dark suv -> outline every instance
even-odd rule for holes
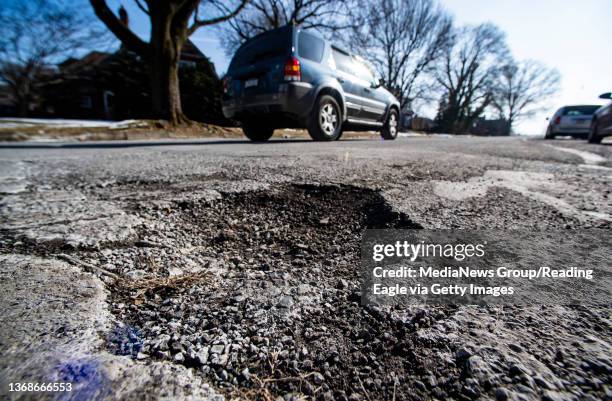
[[[588,138],[589,143],[599,143],[607,136],[612,136],[612,101],[606,105],[598,109],[595,113],[592,120]],[[612,100],[612,93],[608,92],[599,96],[599,99]]]
[[[343,129],[358,130],[380,130],[383,139],[395,139],[398,133],[399,101],[380,85],[371,68],[364,60],[331,44],[312,32],[289,25],[259,35],[249,40],[239,48],[232,60],[224,80],[223,113],[228,118],[240,121],[245,135],[253,141],[267,141],[276,128],[306,128],[313,139],[319,141],[330,141],[340,139]]]

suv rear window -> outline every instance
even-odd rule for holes
[[[313,61],[317,62],[321,62],[323,55],[325,46],[325,42],[321,39],[313,35],[309,34],[305,32],[300,32],[298,36],[298,52],[300,56]]]
[[[276,31],[272,31],[252,40],[239,49],[232,60],[229,69],[230,71],[236,68],[246,65],[253,64],[259,61],[283,56],[289,54],[291,47],[291,30],[281,29]]]
[[[592,115],[594,114],[596,110],[597,110],[602,106],[594,106],[588,105],[590,106],[580,106],[566,107],[563,112],[564,117],[565,116],[573,116]]]

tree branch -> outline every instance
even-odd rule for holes
[[[226,21],[234,17],[240,13],[244,7],[248,4],[250,0],[241,0],[240,4],[232,11],[224,15],[217,17],[209,19],[199,20],[196,19],[188,30],[188,37],[192,34],[198,29],[202,27],[215,24]]]
[[[144,13],[148,15],[150,15],[150,13],[147,7],[143,4],[143,0],[134,0],[134,1],[140,10]]]
[[[148,56],[150,52],[150,45],[141,39],[122,23],[109,8],[105,0],[90,0],[90,1],[95,13],[98,17],[117,38],[129,49],[144,57]]]

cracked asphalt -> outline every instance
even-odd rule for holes
[[[364,307],[359,304],[359,241],[366,228],[491,229],[553,229],[610,228],[612,224],[612,144],[590,145],[582,141],[432,136],[403,138],[393,142],[354,139],[325,144],[299,140],[276,140],[260,145],[238,140],[2,144],[0,148],[0,395],[6,399],[143,400],[257,399],[266,400],[417,400],[436,399],[559,400],[612,399],[611,321],[609,305],[557,306],[437,306],[403,309]],[[71,393],[8,392],[10,382],[70,382],[75,384]]]

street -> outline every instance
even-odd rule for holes
[[[0,394],[11,399],[30,399],[26,394],[6,393],[9,382],[73,382],[79,399],[165,399],[182,400],[233,398],[298,400],[303,395],[322,400],[517,399],[612,399],[609,307],[601,306],[433,306],[402,310],[360,306],[359,248],[362,231],[368,228],[526,230],[612,228],[612,144],[590,145],[583,141],[529,139],[522,137],[493,138],[433,136],[401,138],[395,141],[347,139],[325,144],[304,140],[273,140],[263,145],[230,139],[64,143],[5,143],[0,146]],[[59,399],[58,393],[39,393],[36,399]]]

